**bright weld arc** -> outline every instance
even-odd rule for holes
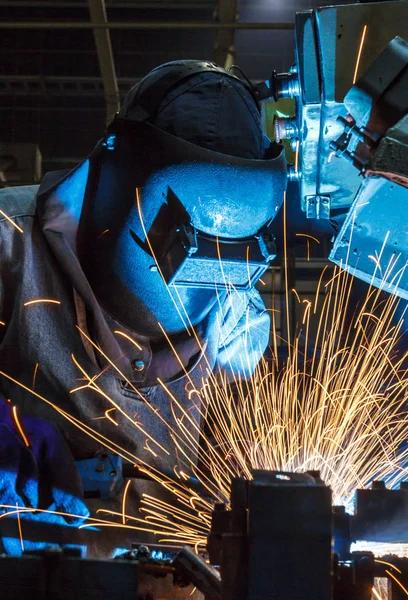
[[[52,299],[37,299],[29,301],[28,301],[24,303],[24,306],[27,306],[35,304],[44,303],[51,303],[60,305],[61,303],[60,301]]]
[[[14,405],[12,408],[13,416],[17,427],[20,434],[23,439],[24,442],[27,447],[30,447],[30,444],[24,432],[19,420],[17,413],[17,407]]]
[[[353,79],[353,85],[355,84],[357,80],[358,70],[365,39],[367,29],[367,25],[364,25],[358,53]]]
[[[4,216],[16,229],[22,233],[24,233],[23,229],[16,224],[5,212],[0,209],[0,214]]]

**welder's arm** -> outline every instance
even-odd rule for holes
[[[268,344],[270,331],[270,319],[260,295],[256,289],[248,293],[231,293],[228,297],[223,308],[223,318],[219,325],[220,329],[220,339],[219,350],[216,363],[216,371],[226,374],[230,382],[237,378],[248,378],[252,375]]]
[[[22,548],[19,537],[9,537],[9,520],[16,517],[16,508],[21,508],[20,519],[65,526],[78,524],[90,514],[82,499],[83,494],[79,477],[73,458],[62,436],[53,425],[32,417],[21,417],[16,407],[0,398],[0,513],[11,512],[15,514],[8,517],[3,517],[0,521],[0,550],[12,555],[21,554]],[[27,539],[24,544],[25,549],[38,549],[44,547],[44,542],[31,542]],[[60,515],[23,510],[37,508],[64,513]],[[27,535],[27,524],[24,531]]]

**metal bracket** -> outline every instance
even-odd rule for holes
[[[330,196],[326,195],[311,195],[305,197],[306,205],[306,214],[308,219],[324,219],[328,220],[330,217]]]

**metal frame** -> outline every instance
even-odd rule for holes
[[[114,62],[109,29],[103,28],[104,29],[94,28],[94,36],[98,59],[99,66],[102,78],[106,105],[106,123],[109,124],[119,110],[120,106],[120,97]],[[88,0],[89,9],[92,25],[108,24],[106,11],[105,0]]]
[[[194,29],[209,30],[225,29],[238,30],[294,30],[294,22],[226,22],[221,24],[216,22],[203,22],[195,21],[187,22],[183,21],[165,22],[139,21],[140,22],[123,21],[103,23],[93,23],[82,21],[23,21],[19,22],[13,21],[8,22],[0,21],[0,29],[15,29],[38,30],[42,29],[47,30],[76,29],[111,29],[134,30],[170,30],[179,29],[196,30]]]
[[[214,62],[227,69],[231,67],[234,62],[235,52],[234,44],[235,36],[235,30],[221,28],[216,31],[216,36],[214,52]],[[218,0],[218,6],[216,16],[217,21],[222,25],[229,23],[236,23],[238,16],[237,12],[238,8],[238,0]]]

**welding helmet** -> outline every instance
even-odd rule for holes
[[[282,147],[268,141],[262,129],[260,108],[250,84],[210,62],[190,60],[167,63],[155,69],[128,93],[118,114],[108,129],[105,143],[125,152],[139,168],[139,213],[144,222],[138,232],[132,229],[134,241],[152,253],[168,285],[211,289],[228,283],[238,290],[250,290],[276,255],[271,224],[282,203],[286,184],[286,162]]]
[[[238,293],[251,290],[275,256],[274,239],[270,229],[273,220],[281,205],[286,184],[286,163],[281,146],[265,144],[259,107],[249,84],[211,63],[195,61],[168,63],[154,70],[128,93],[118,114],[108,129],[92,158],[81,222],[85,249],[81,255],[81,262],[98,300],[118,321],[139,332],[151,336],[161,336],[158,321],[168,333],[181,331],[186,324],[185,314],[193,325],[202,323],[221,295],[235,289]],[[101,278],[93,267],[97,263],[105,266],[105,276]]]

